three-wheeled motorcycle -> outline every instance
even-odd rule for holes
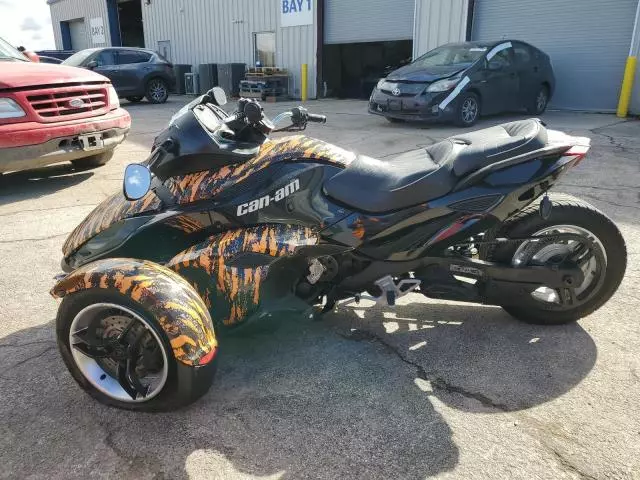
[[[469,133],[463,133],[386,161],[356,154],[326,142],[299,134],[275,139],[268,138],[274,131],[303,131],[309,122],[327,121],[299,106],[268,121],[258,101],[241,99],[234,114],[226,113],[224,92],[217,87],[181,109],[156,139],[147,161],[126,167],[123,190],[106,199],[72,232],[63,245],[62,274],[51,292],[62,301],[57,316],[57,341],[65,363],[80,386],[101,402],[122,408],[147,411],[170,410],[189,404],[207,391],[212,383],[218,355],[218,332],[242,327],[268,314],[286,311],[331,310],[340,299],[368,297],[392,307],[399,298],[413,291],[431,298],[498,305],[524,322],[558,324],[575,321],[601,307],[615,292],[627,268],[625,242],[614,223],[591,205],[571,196],[547,194],[560,177],[584,159],[590,141],[547,129],[537,118],[512,122]],[[291,124],[278,130],[274,126],[285,119]]]

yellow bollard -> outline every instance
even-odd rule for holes
[[[617,112],[617,116],[623,118],[627,116],[631,95],[633,90],[633,86],[637,61],[637,57],[633,56],[629,56],[626,65],[621,90]]]
[[[307,101],[308,97],[308,65],[306,64],[302,64],[301,69],[301,99],[303,102]]]

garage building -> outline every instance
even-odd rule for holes
[[[299,0],[49,0],[57,49],[78,49],[100,46],[144,46],[158,51],[177,64],[232,63],[282,67],[290,71],[289,96],[302,97],[301,65],[308,65],[308,97],[333,96],[351,98],[365,98],[382,75],[439,45],[454,41],[516,39],[527,41],[550,55],[557,78],[557,90],[550,107],[566,109],[610,112],[616,109],[625,65],[631,44],[634,32],[638,0],[500,0]],[[631,112],[640,113],[640,88],[635,87]]]

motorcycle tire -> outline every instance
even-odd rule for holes
[[[74,379],[87,393],[100,402],[109,406],[132,411],[159,412],[176,410],[191,404],[207,392],[212,384],[216,368],[216,357],[206,366],[192,367],[175,360],[169,340],[156,319],[140,305],[120,293],[101,289],[77,292],[64,297],[58,311],[56,322],[56,332],[58,348],[65,364]],[[160,378],[158,391],[149,391],[146,398],[135,398],[124,395],[125,391],[113,373],[113,368],[108,368],[105,359],[99,358],[95,359],[77,352],[77,346],[71,346],[71,329],[85,312],[94,310],[92,316],[100,318],[101,312],[100,308],[105,308],[104,318],[111,319],[130,317],[135,321],[140,321],[143,327],[135,327],[150,339],[150,344],[155,339],[157,347],[156,355],[164,359],[162,366],[157,368],[156,376]],[[142,368],[147,368],[147,358],[142,358]],[[143,349],[149,348],[144,344]]]
[[[539,309],[531,307],[502,306],[506,311],[514,317],[527,323],[551,325],[565,324],[576,321],[594,312],[607,302],[614,295],[622,280],[626,269],[627,255],[625,241],[616,225],[606,215],[590,204],[570,195],[551,193],[549,197],[553,206],[549,217],[545,219],[540,215],[538,202],[535,202],[497,227],[487,232],[484,239],[488,241],[500,237],[513,238],[535,236],[539,232],[556,227],[591,233],[602,247],[606,261],[600,274],[605,276],[597,282],[596,289],[584,302],[562,310],[547,309],[543,304]],[[520,245],[483,246],[480,250],[480,258],[495,262],[511,264]]]

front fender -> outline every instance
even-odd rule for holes
[[[211,317],[201,297],[185,279],[173,271],[160,265],[147,261],[117,258],[100,260],[83,266],[72,272],[57,283],[50,292],[55,299],[81,291],[92,289],[104,289],[118,292],[130,298],[150,312],[168,337],[175,357],[179,362],[191,366],[205,365],[215,357],[217,350],[217,342]]]

